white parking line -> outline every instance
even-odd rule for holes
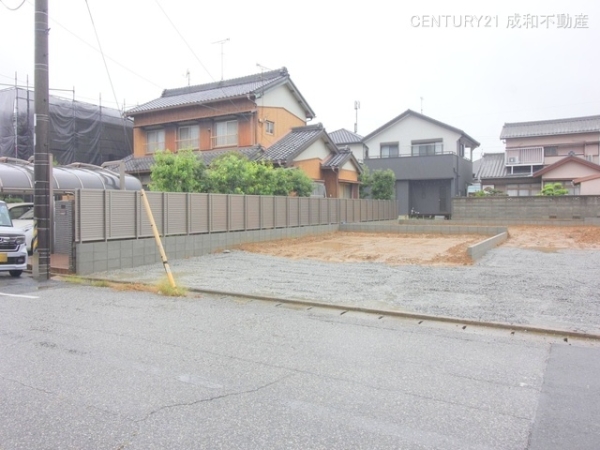
[[[39,296],[35,296],[21,295],[15,294],[1,293],[0,291],[0,296],[16,297],[21,298],[35,299],[39,298]]]

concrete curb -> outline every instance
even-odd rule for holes
[[[470,257],[474,260],[480,259],[482,257],[490,250],[498,246],[504,242],[508,239],[508,232],[503,232],[487,239],[483,241],[468,247],[467,252]]]
[[[280,297],[257,295],[207,289],[191,288],[185,287],[188,291],[210,295],[242,298],[252,300],[259,300],[290,305],[312,307],[365,313],[376,315],[418,320],[484,327],[510,331],[517,331],[542,335],[549,335],[567,338],[567,337],[583,339],[600,340],[600,333],[591,333],[537,326],[487,321],[480,321],[455,317],[406,312],[402,311],[362,307],[360,306],[328,303],[311,300],[291,299]],[[153,286],[152,284],[139,282],[125,281],[116,281],[111,279],[92,277],[81,277],[81,279],[92,281],[102,281],[117,284],[138,284],[146,286]]]

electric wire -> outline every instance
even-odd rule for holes
[[[16,11],[20,9],[24,4],[26,1],[27,0],[23,0],[20,5],[14,8],[12,8],[8,6],[4,3],[4,0],[0,0],[0,3],[7,9],[11,11]]]
[[[90,7],[89,6],[88,0],[85,0],[85,2],[95,34],[97,42],[99,48],[109,81],[115,102],[117,103],[117,108],[121,114],[123,118],[123,131],[128,145],[133,151],[132,144],[130,141],[124,121],[123,112],[120,107],[116,94],[116,93],[108,65],[105,57],[97,30]]]

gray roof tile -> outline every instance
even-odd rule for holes
[[[489,153],[487,154],[483,154],[479,164],[479,167],[475,177],[477,179],[500,178],[510,176],[505,165],[505,153]]]
[[[269,147],[260,159],[264,159],[283,164],[289,163],[293,158],[307,148],[321,136],[327,136],[327,135],[321,123],[313,125],[293,128],[290,132]]]
[[[529,122],[505,123],[501,132],[500,139],[505,139],[523,137],[529,137],[555,135],[577,133],[600,132],[600,115],[590,116],[540,121]]]
[[[340,168],[347,162],[351,159],[352,155],[352,151],[348,149],[343,149],[337,153],[333,154],[326,160],[322,163],[322,167],[327,168]]]
[[[338,130],[328,133],[332,141],[337,145],[349,144],[360,143],[362,142],[362,136],[343,128]]]
[[[159,98],[138,106],[126,111],[126,115],[133,116],[137,114],[167,109],[202,104],[218,101],[229,100],[253,94],[258,94],[280,84],[287,83],[291,85],[295,94],[306,111],[308,117],[312,118],[315,114],[293,84],[286,68],[279,69],[243,77],[198,85],[172,89],[165,89]]]

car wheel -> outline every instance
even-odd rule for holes
[[[13,270],[9,271],[11,277],[13,277],[17,278],[21,276],[22,272],[22,270]]]

